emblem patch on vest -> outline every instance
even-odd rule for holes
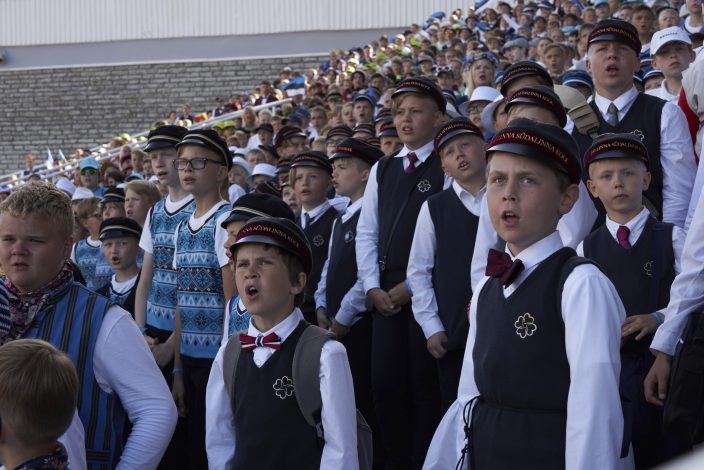
[[[286,376],[281,377],[283,378],[278,379],[274,382],[273,387],[276,396],[282,400],[288,397],[293,396],[294,392],[294,386],[292,380]]]
[[[347,243],[348,243],[354,240],[354,233],[350,230],[351,231],[347,231],[344,235],[344,242]]]
[[[636,129],[630,132],[641,140],[641,143],[644,139],[644,134],[641,130],[637,129]]]
[[[645,272],[648,277],[652,277],[653,265],[653,261],[649,261],[645,263],[643,268]]]
[[[325,241],[322,235],[318,234],[312,240],[313,244],[317,247],[318,247],[322,246],[325,242]]]
[[[534,318],[530,313],[526,313],[518,317],[514,324],[517,334],[522,340],[529,336],[532,336],[535,331],[537,330],[537,326],[534,322]]]
[[[428,179],[423,179],[425,180],[421,180],[418,184],[417,187],[420,192],[424,193],[430,190],[431,188],[431,184]]]

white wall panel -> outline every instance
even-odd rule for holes
[[[157,38],[245,35],[305,31],[324,31],[396,28],[424,21],[433,11],[442,10],[447,12],[459,7],[466,9],[474,0],[442,0],[0,0],[0,46],[15,46],[84,43]]]

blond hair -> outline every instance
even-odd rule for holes
[[[79,219],[85,219],[100,213],[100,203],[101,199],[97,197],[92,197],[81,200],[78,204],[76,208],[76,217]]]
[[[0,204],[0,215],[5,213],[17,218],[26,218],[30,216],[35,216],[51,220],[60,231],[63,236],[69,237],[73,230],[73,213],[70,199],[65,192],[48,183],[39,181],[31,184],[27,184],[16,190]]]
[[[76,409],[79,386],[78,378],[74,365],[68,356],[45,341],[34,339],[19,339],[0,346],[0,416],[4,424],[10,428],[21,443],[28,445],[51,443],[65,433],[72,421]]]
[[[147,181],[141,180],[132,180],[126,184],[125,191],[129,190],[134,192],[138,195],[145,198],[150,206],[152,206],[162,198],[161,192],[159,190],[155,185]]]

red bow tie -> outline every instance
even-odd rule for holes
[[[240,333],[239,337],[241,344],[241,349],[245,351],[253,350],[258,347],[268,347],[275,350],[281,350],[281,340],[276,333],[273,332],[265,336],[261,335],[261,334],[256,337],[250,336],[244,333]]]
[[[503,286],[506,287],[512,283],[524,269],[524,265],[520,259],[513,261],[507,253],[498,250],[490,249],[488,256],[487,265],[485,273],[488,276],[499,279]]]

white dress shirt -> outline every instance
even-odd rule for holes
[[[570,211],[559,219],[557,228],[564,246],[576,248],[590,232],[597,217],[598,213],[583,182],[579,181],[579,195],[578,199]],[[488,254],[490,249],[501,249],[501,242],[492,224],[488,209],[487,199],[483,197],[480,213],[480,217],[471,267],[471,282],[473,292],[477,292],[476,286],[485,275]]]
[[[117,395],[133,427],[130,433],[116,469],[139,469],[156,468],[171,439],[177,418],[177,411],[170,391],[142,335],[128,312],[116,305],[107,310],[99,331],[93,358],[93,365],[96,381],[103,391]],[[85,461],[85,455],[79,456],[71,455],[72,449],[78,449],[84,446],[83,428],[74,422],[62,439],[66,444],[72,468],[80,468],[77,462]]]
[[[330,202],[326,199],[323,203],[313,209],[309,211],[302,207],[301,210],[301,228],[306,229],[306,223],[305,214],[309,215],[311,223],[315,222],[315,220],[327,210],[331,206]]]
[[[646,91],[645,93],[649,95],[654,96],[677,105],[679,94],[676,95],[671,93],[667,87],[667,81],[663,80],[660,87]]]
[[[625,224],[620,224],[614,221],[607,216],[605,223],[608,231],[614,240],[618,241],[617,232],[620,226],[624,225],[630,230],[628,240],[632,247],[635,245],[643,232],[646,223],[650,215],[649,209],[643,208],[640,212]],[[685,231],[677,226],[673,226],[672,235],[672,240],[674,256],[674,269],[676,274],[680,273],[681,265],[681,260],[683,248],[685,240]],[[583,241],[576,249],[578,255],[584,256]]]
[[[358,276],[362,281],[365,294],[371,289],[380,287],[380,275],[378,263],[378,238],[379,234],[378,213],[378,194],[377,173],[378,163],[372,166],[365,190],[361,212],[357,228],[356,247],[356,252],[358,268]],[[405,146],[392,158],[402,158],[404,170],[408,167],[409,163],[407,156],[411,152],[415,153],[420,162],[425,162],[434,149],[432,140],[414,151]],[[453,179],[446,175],[445,176],[443,189],[449,187]]]
[[[150,223],[152,212],[155,208],[153,207],[148,211],[142,232],[139,244],[140,248],[146,253],[153,254],[153,242],[150,227]],[[187,196],[177,201],[172,201],[170,195],[166,196],[165,203],[165,209],[168,214],[175,214],[192,202],[193,196],[189,193]]]
[[[663,106],[661,117],[660,147],[659,152],[663,175],[663,198],[662,219],[679,227],[684,228],[688,208],[691,197],[696,170],[696,166],[692,142],[685,116],[681,109],[676,104],[667,103]],[[618,109],[618,119],[622,122],[638,95],[637,88],[633,87],[613,101]],[[605,120],[611,101],[595,93],[595,103]]]
[[[651,349],[656,352],[660,351],[672,356],[685,327],[688,315],[704,306],[704,236],[704,198],[699,198],[697,206],[685,241],[682,255],[681,272],[675,279],[670,290],[670,301],[666,309],[660,312],[665,314],[665,321],[658,329],[651,344]]]
[[[621,325],[625,317],[625,311],[614,286],[596,266],[589,264],[576,267],[565,281],[562,297],[561,308],[565,334],[565,347],[570,369],[570,386],[567,405],[567,412],[565,461],[567,470],[579,470],[633,468],[632,459],[619,459],[623,435],[623,419],[619,391]],[[470,326],[457,398],[448,410],[435,433],[426,458],[424,469],[444,470],[454,468],[465,444],[462,413],[465,404],[479,393],[474,377],[473,350],[476,336],[477,302],[472,302],[470,309]],[[504,295],[510,297],[521,283],[534,271],[538,264],[563,246],[558,232],[552,234],[522,251],[518,256],[526,268],[512,284],[505,288]],[[480,292],[489,277],[485,277],[478,285],[476,292]]]
[[[407,278],[413,293],[412,299],[412,308],[415,319],[422,328],[426,340],[436,333],[446,331],[438,314],[438,308],[432,279],[432,275],[437,249],[437,234],[429,210],[427,200],[421,206],[417,221],[407,267]],[[475,196],[460,186],[457,182],[453,181],[452,188],[468,212],[479,217],[480,209],[485,192],[483,187]]]
[[[355,283],[342,299],[338,312],[327,312],[330,316],[334,317],[337,322],[344,326],[350,326],[358,320],[357,315],[367,310],[366,303],[366,298],[361,280],[358,278]],[[327,308],[326,299],[327,275],[332,249],[333,237],[329,239],[328,254],[322,270],[321,277],[315,295],[316,308]],[[341,218],[343,223],[347,222],[351,218],[362,208],[363,197],[348,206],[343,213]],[[337,220],[333,222],[331,233],[334,233],[335,227]]]
[[[320,389],[322,401],[321,415],[325,441],[320,464],[321,469],[345,469],[355,470],[359,468],[357,449],[356,412],[352,378],[345,348],[338,341],[327,341],[323,346],[320,359]],[[229,397],[223,378],[223,354],[226,347],[223,343],[217,354],[210,372],[206,393],[206,447],[210,469],[229,469],[236,453],[236,431]],[[299,324],[301,316],[300,310],[296,308],[288,317],[269,331],[259,332],[250,320],[248,334],[252,336],[265,335],[274,332],[281,338],[283,343]],[[262,367],[276,351],[267,347],[256,347],[253,352],[253,359],[256,367]],[[285,461],[286,456],[279,456]]]

